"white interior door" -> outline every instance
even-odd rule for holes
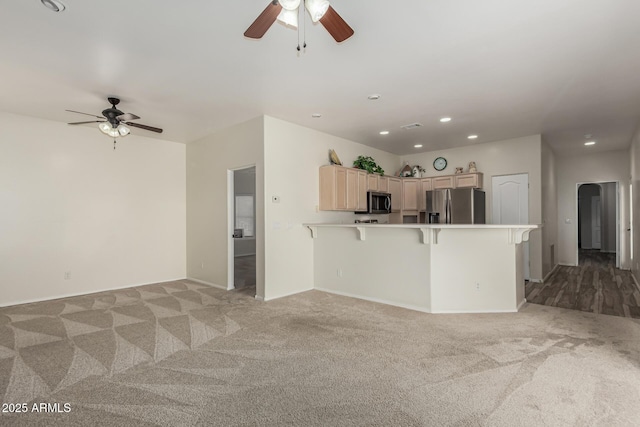
[[[529,194],[528,174],[518,174],[516,175],[496,176],[492,177],[492,222],[495,224],[528,224],[528,192]],[[529,251],[529,246],[528,242],[523,242],[524,261],[524,276],[526,280],[530,279]]]
[[[591,211],[592,247],[594,249],[601,249],[601,199],[599,196],[591,197]]]

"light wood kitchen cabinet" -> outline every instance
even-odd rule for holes
[[[367,173],[365,171],[333,165],[328,165],[320,167],[320,191],[319,210],[344,211],[362,211],[366,209]]]
[[[402,180],[403,194],[403,198],[402,211],[417,211],[419,206],[418,205],[418,195],[420,187],[420,179],[414,178],[406,178]]]
[[[379,176],[376,174],[367,174],[367,187],[369,191],[379,191]]]
[[[347,202],[346,209],[350,211],[356,211],[358,204],[358,178],[358,174],[356,170],[352,169],[347,169]]]
[[[432,177],[432,188],[433,190],[442,189],[449,189],[454,188],[454,175],[450,175],[446,176]]]
[[[402,208],[402,179],[397,177],[388,177],[388,191],[391,195],[392,208],[392,212],[400,212]]]
[[[483,184],[483,173],[467,173],[465,174],[454,175],[455,181],[455,188],[482,188]]]
[[[358,184],[357,193],[357,200],[356,207],[355,211],[367,211],[367,198],[368,178],[369,174],[365,171],[357,170],[357,180]]]
[[[384,176],[380,176],[378,179],[378,191],[388,193],[389,191],[389,178]]]
[[[426,211],[426,192],[433,190],[432,183],[432,178],[420,178],[420,184],[418,198],[418,211]]]

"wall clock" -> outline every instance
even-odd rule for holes
[[[441,171],[445,169],[447,165],[447,161],[445,158],[441,157],[438,157],[434,160],[433,165],[434,169],[438,171]]]

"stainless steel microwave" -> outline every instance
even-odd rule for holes
[[[357,212],[355,213],[368,214],[387,214],[391,213],[391,194],[382,192],[368,191],[367,194],[367,208],[366,212]]]

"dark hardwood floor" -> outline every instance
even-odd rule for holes
[[[256,255],[245,256],[235,257],[234,262],[234,285],[236,289],[254,286],[256,285]]]
[[[581,250],[579,254],[579,266],[558,266],[545,283],[527,283],[525,290],[527,301],[531,303],[617,316],[626,317],[640,318],[640,291],[634,282],[630,271],[620,270],[615,267],[615,254],[605,253],[595,250]]]

